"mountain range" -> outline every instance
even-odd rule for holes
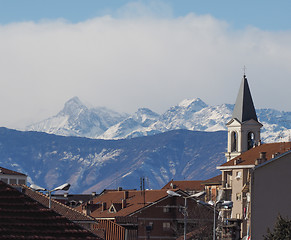
[[[77,96],[64,103],[64,108],[56,115],[40,122],[27,127],[26,131],[18,131],[0,127],[0,166],[28,174],[28,183],[35,183],[48,189],[58,186],[65,182],[69,182],[72,186],[70,192],[79,193],[83,192],[87,193],[92,191],[99,192],[106,188],[115,188],[120,187],[132,189],[138,189],[140,185],[139,180],[143,176],[146,180],[146,189],[159,189],[172,179],[179,180],[205,180],[221,173],[215,168],[224,162],[227,142],[226,123],[230,120],[234,105],[228,104],[209,106],[199,98],[193,99],[187,99],[172,107],[162,114],[156,113],[147,108],[140,108],[133,114],[119,113],[104,107],[90,108],[84,105]],[[258,120],[263,124],[262,133],[263,142],[289,140],[291,124],[291,113],[270,109],[257,109]]]
[[[146,179],[146,189],[159,189],[172,179],[179,180],[204,180],[220,174],[216,167],[225,161],[224,155],[227,135],[225,131],[209,132],[182,130],[175,130],[150,136],[116,140],[105,140],[80,137],[70,137],[31,131],[19,131],[0,127],[0,166],[28,174],[28,182],[50,189],[67,182],[71,184],[70,193],[79,193],[100,192],[104,189],[115,189],[119,187],[130,189],[139,189],[141,176]]]
[[[212,132],[217,131],[226,130],[226,124],[231,117],[234,105],[230,104],[225,104],[214,106],[210,106],[198,98],[184,100],[172,107],[162,114],[156,113],[147,108],[140,108],[134,114],[118,113],[104,107],[94,108],[90,108],[86,106],[80,101],[78,97],[74,97],[65,103],[64,108],[56,115],[52,117],[31,125],[26,128],[26,130],[43,132],[66,136],[75,136],[92,138],[97,139],[124,139],[144,136],[148,136],[173,130],[184,129],[196,131],[208,131]],[[262,142],[289,141],[291,125],[291,112],[287,112],[270,109],[256,109],[259,121],[263,124],[262,133]]]

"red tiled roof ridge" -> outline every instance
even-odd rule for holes
[[[34,239],[86,239],[101,239],[97,235],[85,228],[54,211],[45,207],[44,205],[8,184],[0,180],[0,195],[5,197],[4,201],[0,201],[2,211],[1,218],[2,222],[0,230],[0,239],[30,239],[31,237]],[[11,203],[11,196],[19,196],[19,198],[13,199],[12,201],[23,207],[14,208],[6,207],[6,205]],[[27,211],[27,214],[22,212],[23,210]]]
[[[169,182],[200,182],[204,180],[173,180],[173,179]]]
[[[28,175],[15,171],[2,167],[0,167],[1,173],[5,174],[18,175],[26,176]]]
[[[279,153],[281,154],[289,150],[291,150],[291,142],[278,142],[274,143],[265,143],[250,149],[248,151],[244,152],[238,156],[225,163],[219,166],[224,167],[237,165],[240,166],[249,165],[253,165],[255,164],[255,160],[259,158],[259,153],[262,152],[266,152],[267,156],[267,161],[271,159],[273,154]],[[235,165],[235,161],[239,159],[242,161],[236,164]]]
[[[161,200],[168,196],[167,191],[168,189],[159,189],[157,190],[144,190],[145,194],[145,200],[144,198],[143,191],[139,190],[128,190],[104,192],[104,193],[94,198],[94,204],[100,203],[100,207],[99,207],[91,212],[91,216],[95,218],[110,218],[120,216],[131,216],[143,209],[155,204]],[[116,203],[120,204],[124,198],[126,201],[126,207],[121,209],[115,213],[109,213],[108,210],[112,203]],[[106,203],[106,210],[102,211],[102,203]],[[125,199],[124,192],[128,192],[128,195]],[[175,189],[172,191],[177,191],[180,189]],[[82,207],[77,207],[80,209]]]
[[[221,182],[222,180],[222,174],[215,176],[209,179],[203,181],[202,184],[213,183]]]
[[[111,191],[106,191],[102,193],[102,195],[104,194],[113,194],[126,192],[131,193],[142,193],[143,191],[150,192],[165,192],[165,189],[154,189],[138,190],[128,190],[124,189],[122,190]],[[99,198],[97,197],[102,196],[100,195],[95,197],[95,198]]]
[[[82,212],[78,211],[77,210],[70,207],[62,203],[51,198],[51,203],[53,203],[65,208],[70,211],[72,211],[78,214],[80,214],[85,217],[89,219],[87,220],[96,220],[93,217],[86,215]],[[21,186],[26,188],[40,195],[41,196],[46,198],[49,199],[49,197],[42,193],[38,191],[36,191],[29,187],[25,185],[21,185]]]
[[[199,191],[203,189],[202,182],[203,184],[203,180],[171,180],[161,189],[172,189],[179,188],[183,190],[194,190]],[[170,185],[173,184],[173,186]],[[175,188],[174,186],[175,184]]]

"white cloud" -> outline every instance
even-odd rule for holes
[[[10,127],[22,127],[33,121],[38,121],[57,113],[62,107],[64,102],[73,96],[77,96],[95,106],[105,106],[122,112],[134,112],[139,107],[148,107],[155,111],[161,112],[185,98],[199,97],[210,104],[234,103],[243,72],[242,67],[247,65],[247,74],[256,107],[272,107],[290,111],[291,107],[287,98],[291,84],[291,32],[266,32],[251,27],[238,31],[231,28],[226,22],[220,21],[208,15],[200,16],[193,14],[178,18],[159,18],[149,10],[139,6],[142,17],[132,15],[133,9],[137,7],[132,5],[119,12],[119,17],[105,16],[74,24],[62,20],[18,23],[0,26],[0,108],[1,114],[0,125]],[[165,15],[171,16],[170,9],[165,9]],[[159,12],[162,7],[154,11]]]

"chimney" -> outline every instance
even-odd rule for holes
[[[234,165],[237,165],[242,162],[242,159],[240,158],[234,160]]]
[[[274,158],[280,154],[280,152],[275,152],[277,153],[272,154],[272,158]]]
[[[122,199],[122,209],[126,208],[126,199]]]
[[[260,152],[260,158],[263,162],[267,160],[266,157],[266,152]]]
[[[122,191],[122,187],[118,187],[118,191]]]
[[[124,199],[127,199],[128,197],[128,191],[124,191]]]
[[[96,192],[92,192],[92,197],[96,196]]]
[[[102,202],[102,211],[105,211],[106,209],[106,202]]]
[[[260,159],[256,159],[255,162],[255,166],[256,166],[262,163],[262,160]]]
[[[87,204],[82,205],[82,210],[83,214],[85,214],[87,216],[91,214],[91,204],[89,203],[85,203]]]

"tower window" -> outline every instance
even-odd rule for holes
[[[254,147],[255,143],[255,136],[253,132],[249,132],[248,135],[248,150]]]
[[[231,152],[236,152],[237,150],[237,133],[236,132],[232,132],[231,135]]]

